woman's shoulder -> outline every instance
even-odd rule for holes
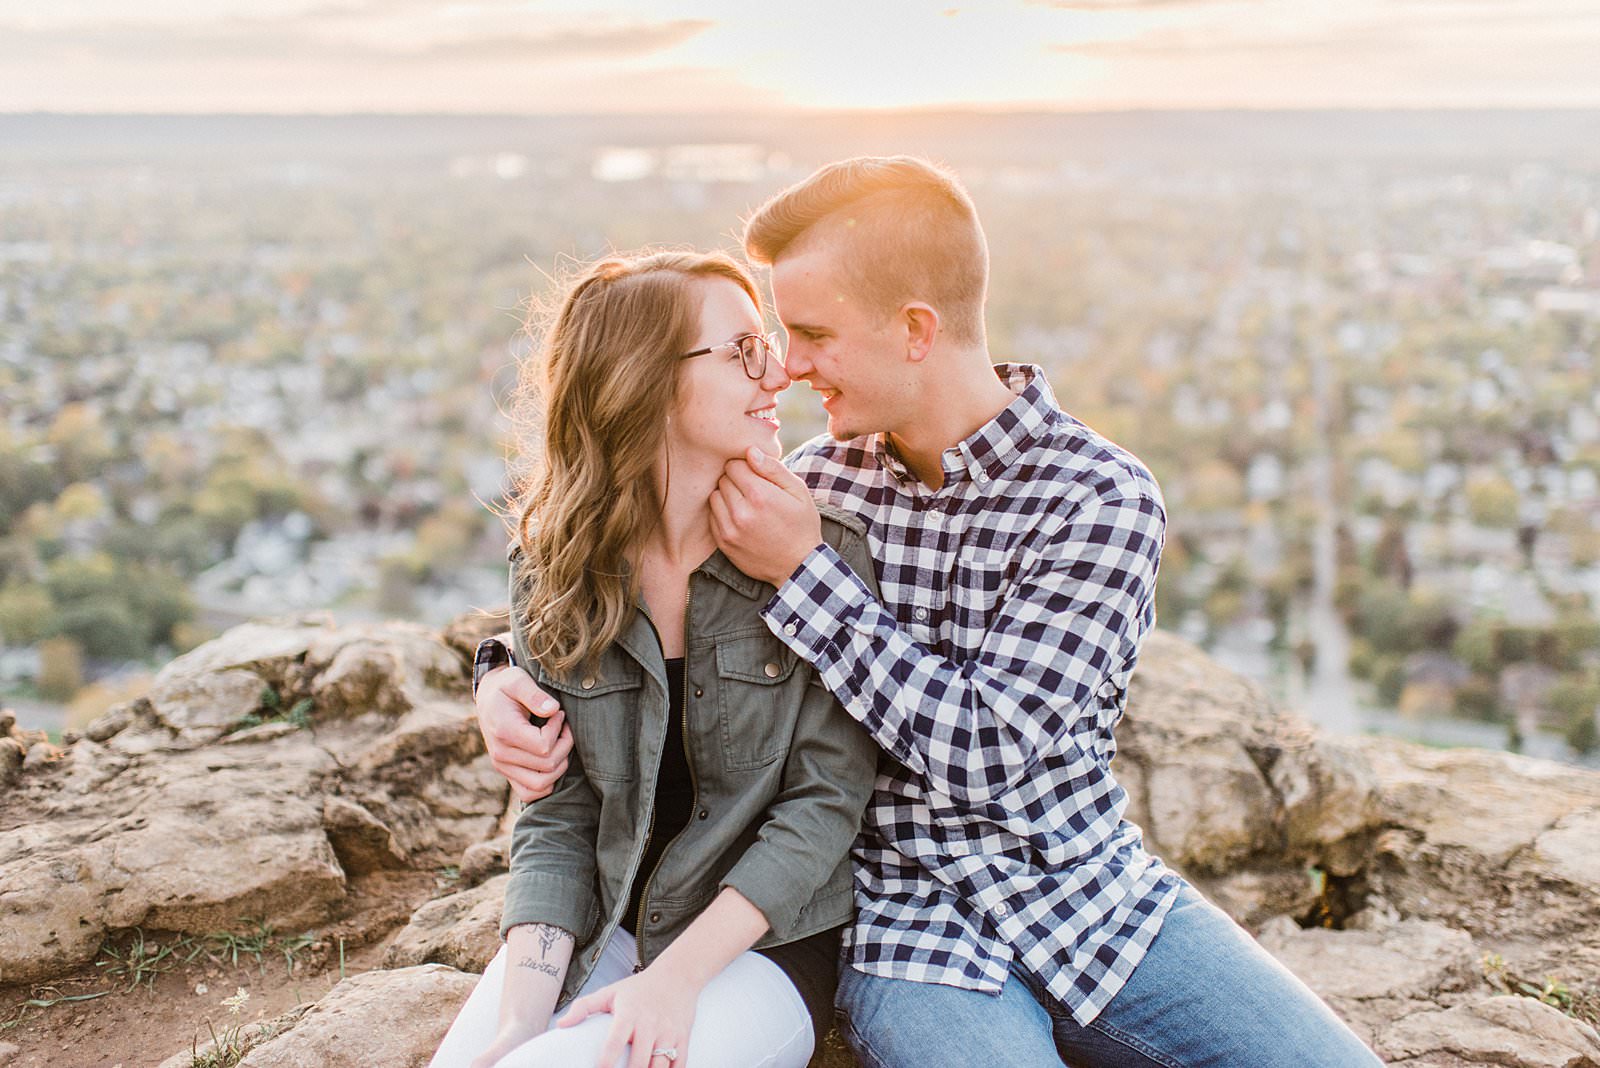
[[[867,524],[861,517],[830,505],[819,504],[824,541],[831,546],[876,596],[878,590],[875,567],[867,541]]]
[[[830,504],[819,503],[817,507],[822,520],[822,528],[824,540],[837,550],[842,550],[846,544],[859,540],[864,540],[867,532],[866,522],[859,516]]]

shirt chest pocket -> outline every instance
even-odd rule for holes
[[[792,683],[797,661],[796,655],[765,631],[761,633],[718,641],[715,651],[721,738],[725,768],[731,772],[762,768],[784,757],[789,749],[801,695]]]
[[[597,672],[580,672],[570,677],[556,677],[540,669],[538,684],[561,704],[573,733],[573,741],[586,774],[595,779],[630,781],[636,777],[637,750],[643,677],[636,664],[631,667],[609,666]]]

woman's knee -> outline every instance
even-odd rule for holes
[[[568,1068],[572,1066],[588,1068],[596,1063],[613,1021],[609,1013],[590,1017],[570,1028],[553,1027],[513,1050],[497,1064],[495,1068]],[[627,1064],[627,1048],[617,1062],[618,1067]]]

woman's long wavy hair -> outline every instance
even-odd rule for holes
[[[602,651],[618,638],[631,620],[640,585],[633,563],[639,546],[661,519],[664,501],[658,488],[656,465],[662,454],[668,416],[677,399],[682,354],[691,348],[699,335],[702,282],[713,278],[733,281],[762,309],[760,293],[747,270],[723,253],[652,251],[604,258],[582,270],[553,307],[530,316],[528,325],[538,347],[520,370],[512,413],[518,454],[511,508],[524,558],[511,610],[521,612],[530,654],[558,678],[580,668],[592,669]]]

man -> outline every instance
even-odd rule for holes
[[[747,224],[746,251],[771,267],[775,305],[789,337],[787,372],[822,394],[829,434],[800,448],[785,466],[756,452],[731,465],[711,501],[720,548],[742,570],[777,587],[763,617],[776,636],[817,667],[822,680],[886,753],[856,852],[859,917],[845,941],[838,1005],[848,1041],[867,1065],[1173,1065],[1349,1066],[1379,1063],[1316,997],[1144,847],[1110,767],[1130,676],[1150,625],[1165,519],[1158,485],[1139,461],[1059,409],[1038,367],[991,363],[984,334],[988,250],[972,202],[953,176],[923,161],[900,157],[836,162],[772,199]],[[540,794],[563,766],[559,726],[535,735],[513,703],[537,709],[545,697],[518,679],[519,700],[480,695],[480,717],[492,754],[525,799]],[[881,599],[822,541],[813,496],[866,519]]]

